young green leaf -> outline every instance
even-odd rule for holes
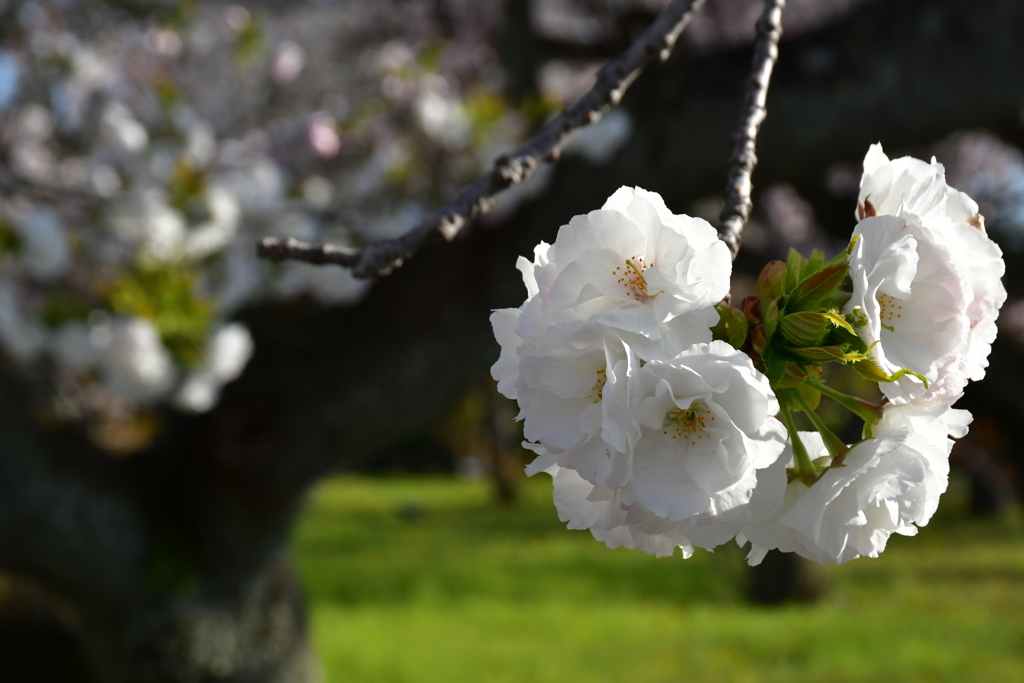
[[[747,319],[739,309],[728,306],[716,306],[720,318],[719,323],[712,328],[713,339],[725,341],[738,350],[745,344],[749,328]]]

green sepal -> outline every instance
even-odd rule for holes
[[[855,328],[865,327],[869,322],[867,316],[863,313],[862,309],[858,306],[850,313],[845,316],[846,320]]]
[[[740,349],[746,341],[749,330],[749,326],[746,316],[739,310],[730,306],[716,306],[720,319],[718,324],[711,328],[713,339],[725,341],[735,348]]]
[[[822,315],[837,327],[845,329],[851,334],[856,334],[852,325],[836,310],[830,310]]]
[[[908,375],[915,377],[923,382],[926,390],[930,384],[927,379],[921,375],[906,368],[903,368],[892,374],[886,373],[877,363],[874,358],[864,355],[863,357],[852,363],[853,368],[863,377],[872,381],[889,383],[894,382]]]

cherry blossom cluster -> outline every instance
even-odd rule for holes
[[[494,311],[491,320],[502,353],[491,370],[502,394],[518,401],[527,447],[538,455],[526,472],[551,474],[558,516],[572,529],[586,529],[610,547],[638,548],[658,556],[712,549],[730,540],[751,545],[747,561],[757,565],[770,549],[796,553],[820,563],[842,563],[863,555],[876,558],[893,532],[911,536],[931,518],[947,485],[952,440],[966,434],[971,414],[952,407],[969,381],[983,378],[998,313],[1006,295],[1000,280],[1004,266],[999,248],[988,238],[975,202],[946,184],[942,165],[906,158],[890,161],[876,144],[866,156],[855,229],[849,247],[827,262],[820,251],[767,264],[754,294],[736,308],[719,304],[728,294],[731,266],[729,253],[707,221],[671,213],[657,193],[622,187],[599,209],[563,225],[553,244],[540,243],[532,261],[519,258],[528,298],[519,308]],[[864,423],[861,441],[847,445],[816,414],[823,396],[849,410]],[[884,398],[876,402],[840,392],[826,382],[826,364],[878,383]],[[815,431],[799,431],[795,416],[802,412]]]
[[[535,103],[532,114],[501,99],[497,57],[458,40],[434,40],[430,21],[408,21],[408,8],[397,14],[389,3],[356,4],[338,9],[313,5],[251,11],[239,5],[201,4],[171,22],[138,20],[103,2],[68,11],[61,2],[42,0],[8,13],[10,40],[0,47],[0,357],[53,389],[46,411],[60,418],[126,423],[163,404],[194,413],[212,409],[224,385],[242,373],[254,350],[247,326],[231,319],[246,306],[306,299],[330,307],[358,302],[372,283],[354,278],[349,270],[294,262],[272,265],[257,258],[253,244],[263,236],[356,246],[396,236],[414,225],[437,196],[449,195],[522,137],[559,102]],[[587,143],[568,150],[605,158],[628,138],[629,118],[623,112]],[[498,208],[507,213],[540,183],[504,196]],[[375,30],[390,38],[366,47]]]

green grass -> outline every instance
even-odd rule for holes
[[[914,538],[894,537],[880,560],[860,559],[844,566],[824,568],[827,596],[817,604],[764,609],[745,602],[743,552],[731,545],[711,554],[698,550],[690,560],[651,558],[638,551],[609,550],[585,532],[568,530],[557,520],[546,476],[525,482],[520,503],[512,509],[493,504],[487,483],[436,479],[413,480],[338,478],[318,487],[295,535],[294,548],[310,601],[312,636],[328,682],[531,682],[790,681],[1024,681],[1024,533],[1008,523],[938,520]]]

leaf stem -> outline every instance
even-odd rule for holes
[[[877,413],[881,406],[880,404],[873,403],[857,397],[845,394],[827,386],[824,382],[809,380],[817,390],[818,390],[824,395],[835,401],[862,419],[868,425],[872,425],[876,423],[878,418]]]
[[[789,434],[792,444],[792,449],[796,466],[793,478],[799,478],[808,475],[814,475],[814,468],[806,448],[800,439],[799,435],[788,401],[780,396],[780,416]]]
[[[825,445],[834,462],[838,461],[841,462],[841,459],[850,448],[828,428],[815,411],[809,404],[803,395],[798,391],[794,393],[800,409],[808,418],[817,431],[821,434]]]

